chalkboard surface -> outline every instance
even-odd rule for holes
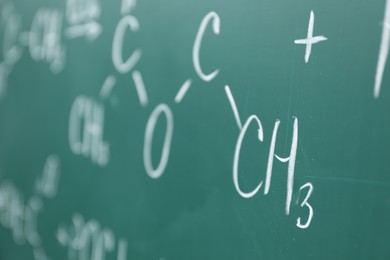
[[[390,259],[390,64],[386,66],[390,44],[390,0],[369,1],[247,0],[240,1],[190,0],[143,1],[53,0],[3,1],[0,8],[0,259],[49,259],[114,260],[135,259]]]

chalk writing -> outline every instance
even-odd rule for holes
[[[379,97],[380,93],[381,86],[386,63],[387,62],[390,45],[390,0],[386,1],[385,11],[385,15],[383,23],[382,35],[379,54],[376,73],[375,79],[374,92],[374,97],[377,98]]]
[[[123,260],[127,259],[127,241],[123,239],[117,240],[113,232],[107,228],[102,228],[98,221],[93,219],[86,221],[81,214],[77,214],[73,215],[71,224],[69,225],[64,224],[60,225],[55,236],[61,245],[68,248],[68,259],[85,260],[89,259],[92,260],[102,260],[106,259],[106,256],[114,254],[114,250],[116,249],[117,260]]]
[[[308,63],[309,61],[312,49],[312,45],[323,41],[327,40],[327,38],[323,36],[313,36],[314,28],[314,13],[312,10],[310,13],[310,16],[308,28],[307,38],[303,39],[295,40],[294,42],[297,44],[302,44],[306,45],[305,58],[305,62]]]
[[[31,30],[29,34],[28,43],[31,57],[36,61],[43,61],[48,63],[52,72],[57,73],[63,69],[65,65],[65,50],[61,42],[61,35],[63,18],[61,12],[55,9],[42,8],[36,13],[31,26]]]
[[[193,64],[196,72],[201,79],[205,81],[210,81],[214,78],[216,77],[220,70],[216,70],[209,74],[205,74],[202,70],[199,58],[201,43],[207,26],[210,21],[213,21],[212,25],[213,31],[216,35],[220,33],[220,19],[217,13],[213,12],[209,12],[204,18],[201,23],[197,34],[195,40],[193,47]]]
[[[82,155],[90,159],[99,166],[105,166],[109,161],[109,146],[106,141],[103,140],[104,120],[104,108],[102,104],[94,100],[84,96],[78,96],[75,100],[72,106],[69,118],[69,144],[72,151],[75,155]]]

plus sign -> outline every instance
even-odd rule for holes
[[[327,38],[323,36],[317,36],[313,37],[314,25],[314,14],[311,10],[310,17],[308,28],[307,38],[303,39],[299,39],[294,41],[295,44],[305,44],[306,46],[305,58],[305,62],[308,63],[310,56],[313,43],[314,44],[327,40]]]

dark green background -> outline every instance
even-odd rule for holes
[[[382,29],[385,1],[345,0],[311,1],[259,0],[226,1],[208,0],[146,0],[138,2],[133,14],[140,22],[140,31],[126,35],[124,54],[130,54],[134,48],[142,48],[143,56],[135,68],[143,75],[149,99],[148,107],[140,106],[131,73],[120,75],[114,68],[111,58],[112,41],[116,25],[121,20],[120,1],[102,1],[101,23],[104,31],[96,41],[89,42],[83,38],[63,40],[67,52],[66,67],[58,74],[51,73],[47,63],[33,61],[27,49],[9,77],[7,95],[0,103],[0,181],[11,181],[29,198],[34,192],[34,181],[42,172],[43,165],[48,155],[57,153],[61,159],[61,178],[57,196],[51,200],[44,200],[44,210],[39,216],[38,228],[47,254],[51,259],[67,259],[67,250],[57,244],[55,234],[60,223],[70,223],[72,215],[77,212],[87,219],[96,219],[104,227],[111,228],[116,237],[128,239],[128,259],[310,259],[390,259],[390,67],[386,68],[380,98],[373,99],[373,87]],[[245,140],[240,165],[243,189],[252,189],[265,174],[271,136],[275,120],[281,120],[276,150],[279,155],[288,157],[294,116],[299,119],[299,137],[293,201],[299,200],[299,188],[306,182],[313,183],[314,191],[309,201],[315,212],[310,228],[302,230],[295,226],[297,217],[307,218],[307,209],[292,205],[290,217],[285,215],[287,165],[276,160],[270,194],[264,197],[261,192],[251,199],[243,199],[235,190],[232,177],[233,154],[239,132],[224,90],[226,83],[230,86],[243,122],[253,113],[262,120],[265,138],[263,143],[253,142],[257,129],[252,125]],[[68,124],[71,105],[77,96],[83,95],[96,99],[106,77],[111,74],[117,77],[117,83],[105,107],[104,139],[110,144],[110,163],[102,168],[92,164],[90,159],[72,154],[68,142]],[[168,166],[160,180],[148,178],[143,165],[143,143],[146,124],[151,112],[159,103],[167,103],[173,112],[175,125]],[[221,20],[221,33],[216,37],[208,27],[201,49],[201,59],[205,72],[220,68],[220,74],[210,82],[203,82],[196,74],[192,64],[192,47],[201,19],[211,11],[217,12]],[[0,259],[33,259],[30,245],[14,245],[10,230],[0,227]],[[63,13],[65,4],[61,1],[14,1],[15,10],[23,17],[23,28],[29,29],[33,16],[40,7],[58,8]],[[309,64],[304,63],[305,46],[293,44],[295,39],[305,38],[311,9],[315,14],[314,35],[325,35],[329,40],[314,45]],[[160,153],[165,124],[163,119],[156,131],[153,157],[156,165]],[[193,84],[181,104],[174,104],[174,97],[185,79],[192,79]],[[113,253],[105,259],[115,259]]]

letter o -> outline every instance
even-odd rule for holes
[[[174,122],[172,113],[169,107],[165,104],[160,104],[155,108],[150,117],[147,123],[146,128],[145,134],[143,155],[144,165],[147,173],[151,178],[156,179],[160,177],[163,173],[166,167],[168,162],[173,132]],[[163,147],[161,156],[160,161],[156,169],[153,168],[151,155],[152,153],[152,147],[154,132],[158,118],[164,113],[167,121],[167,127]]]

